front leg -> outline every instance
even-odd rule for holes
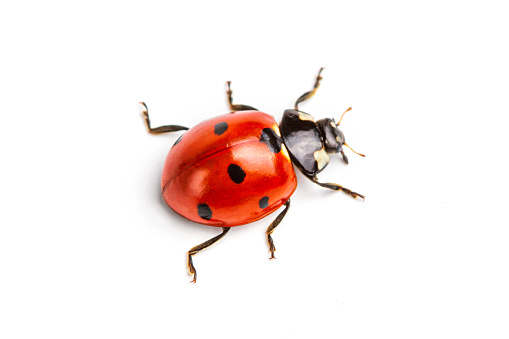
[[[295,110],[298,110],[298,104],[309,99],[313,97],[315,94],[320,84],[320,82],[322,79],[321,72],[323,71],[323,67],[321,68],[320,69],[318,75],[317,75],[315,83],[312,90],[305,93],[298,98],[295,103]]]
[[[316,176],[310,177],[308,176],[309,179],[316,184],[322,187],[337,191],[342,191],[355,199],[358,197],[362,198],[363,202],[365,200],[365,196],[363,195],[346,188],[338,184],[332,183],[323,183],[319,182],[317,177]]]

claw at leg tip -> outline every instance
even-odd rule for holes
[[[143,115],[147,116],[148,114],[148,109],[145,103],[144,102],[140,102],[139,104]]]

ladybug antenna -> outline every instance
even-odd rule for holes
[[[352,108],[353,107],[349,107],[342,115],[339,121],[336,125],[339,126],[346,112],[350,111]]]
[[[359,155],[363,157],[365,157],[365,155],[363,154],[361,154],[353,150],[348,144],[344,143],[343,144],[343,145],[348,147],[350,150]]]

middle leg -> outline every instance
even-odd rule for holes
[[[257,111],[257,109],[251,106],[238,104],[233,104],[232,93],[231,86],[230,88],[231,82],[232,81],[227,81],[227,97],[228,105],[231,111],[233,112],[249,110],[253,110]]]
[[[267,229],[266,233],[267,235],[267,240],[269,245],[269,249],[271,253],[271,255],[270,259],[275,259],[274,253],[276,250],[273,240],[271,236],[271,235],[276,227],[278,226],[285,216],[290,206],[290,198],[285,204],[285,208],[276,218],[270,225]]]

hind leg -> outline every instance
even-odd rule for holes
[[[227,234],[230,229],[230,227],[223,227],[223,232],[219,235],[214,237],[203,243],[192,248],[188,251],[188,260],[187,264],[189,271],[193,276],[193,280],[190,282],[196,283],[197,273],[196,275],[196,270],[193,264],[192,256],[199,252],[200,251],[210,246],[221,239],[222,238]]]
[[[142,113],[144,117],[146,126],[149,133],[154,134],[159,134],[183,130],[188,130],[188,128],[186,127],[181,126],[177,125],[167,125],[154,128],[151,127],[150,119],[149,118],[148,109],[147,105],[143,102],[139,102],[143,106],[143,110]]]

